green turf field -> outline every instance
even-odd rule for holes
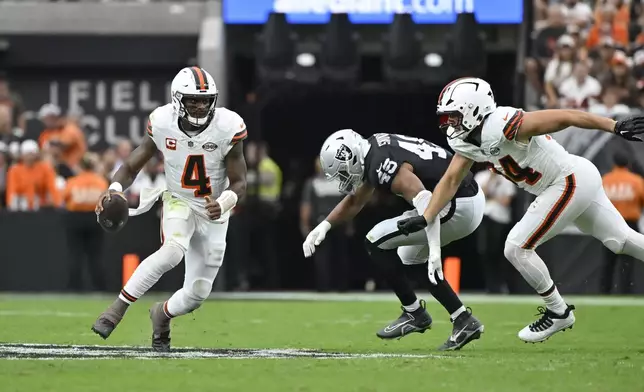
[[[45,391],[85,392],[93,391],[392,391],[415,389],[434,391],[644,391],[644,340],[642,333],[644,300],[599,304],[593,298],[577,301],[577,323],[573,330],[557,335],[544,344],[530,345],[519,341],[515,334],[536,314],[535,304],[475,299],[468,302],[487,327],[483,337],[459,352],[444,354],[434,350],[448,337],[450,326],[446,313],[434,302],[427,305],[435,320],[433,329],[424,334],[415,334],[398,341],[382,342],[374,336],[377,330],[400,313],[393,301],[273,301],[211,300],[194,313],[173,321],[173,347],[194,347],[174,353],[181,358],[139,358],[152,354],[135,346],[148,346],[150,331],[147,310],[152,301],[139,301],[129,311],[126,318],[106,343],[90,332],[91,323],[112,298],[0,296],[0,357],[14,357],[13,361],[0,358],[0,391],[40,392]],[[86,360],[89,355],[137,357]],[[129,346],[117,348],[70,347],[53,345]],[[16,359],[17,355],[47,357],[51,360]],[[43,346],[20,346],[15,343],[39,343]],[[234,350],[230,349],[280,349],[276,350]],[[285,349],[312,349],[316,352]],[[68,359],[50,359],[66,355]]]

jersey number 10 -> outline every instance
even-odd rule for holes
[[[194,197],[204,197],[209,195],[213,192],[210,186],[210,179],[206,174],[204,155],[189,155],[186,160],[182,177],[182,187],[188,189],[194,189]]]

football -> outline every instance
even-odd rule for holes
[[[103,209],[98,216],[98,222],[105,231],[114,233],[119,231],[127,222],[129,209],[127,201],[115,192],[113,192],[111,198],[103,202]]]

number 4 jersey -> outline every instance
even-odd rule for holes
[[[225,157],[235,144],[243,140],[247,137],[246,125],[241,117],[236,113],[225,108],[217,108],[214,113],[214,118],[202,132],[191,137],[179,128],[178,118],[170,104],[158,108],[150,115],[147,132],[163,155],[167,190],[175,197],[187,202],[193,210],[202,216],[206,216],[205,205],[205,196],[210,196],[215,200],[229,185],[225,167]],[[222,216],[220,220],[225,220],[228,216]]]
[[[449,165],[452,157],[451,153],[441,147],[422,139],[400,135],[380,133],[372,136],[368,139],[370,145],[369,150],[365,158],[365,164],[366,182],[376,188],[391,191],[391,185],[396,175],[404,163],[409,163],[413,168],[413,172],[421,181],[427,190],[433,191]],[[478,187],[473,179],[473,175],[469,173],[462,183],[457,192],[456,197],[468,197],[475,196],[478,191]]]
[[[470,134],[466,140],[454,139],[448,139],[449,144],[455,152],[467,158],[477,162],[486,162],[490,164],[492,170],[503,175],[524,189],[533,194],[538,195],[554,182],[571,174],[574,166],[572,157],[561,145],[548,135],[534,136],[527,144],[514,140],[521,125],[524,114],[523,110],[510,107],[499,107],[484,121],[479,140],[474,140],[475,136]]]

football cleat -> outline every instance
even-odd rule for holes
[[[122,319],[123,315],[119,314],[109,307],[107,310],[100,315],[91,328],[92,331],[97,334],[104,339],[107,339]]]
[[[154,351],[161,352],[170,352],[170,318],[167,317],[163,309],[164,303],[155,303],[150,309],[150,318],[152,322],[153,331],[152,340],[152,347]]]
[[[447,341],[437,349],[443,351],[452,351],[459,350],[467,344],[474,340],[479,339],[484,330],[484,326],[477,318],[473,316],[470,308],[467,308],[465,312],[461,313],[453,322],[453,329],[451,334]]]
[[[415,332],[424,333],[426,330],[431,328],[432,323],[432,319],[430,315],[426,310],[426,304],[424,300],[420,300],[420,306],[417,310],[410,312],[401,307],[403,311],[400,317],[375,334],[382,339],[392,339],[401,338],[406,335]]]
[[[518,337],[526,343],[531,343],[542,342],[546,340],[556,333],[573,327],[575,321],[575,317],[573,311],[575,309],[574,305],[569,305],[561,316],[542,306],[538,307],[540,318],[536,321],[523,328],[518,334]]]

